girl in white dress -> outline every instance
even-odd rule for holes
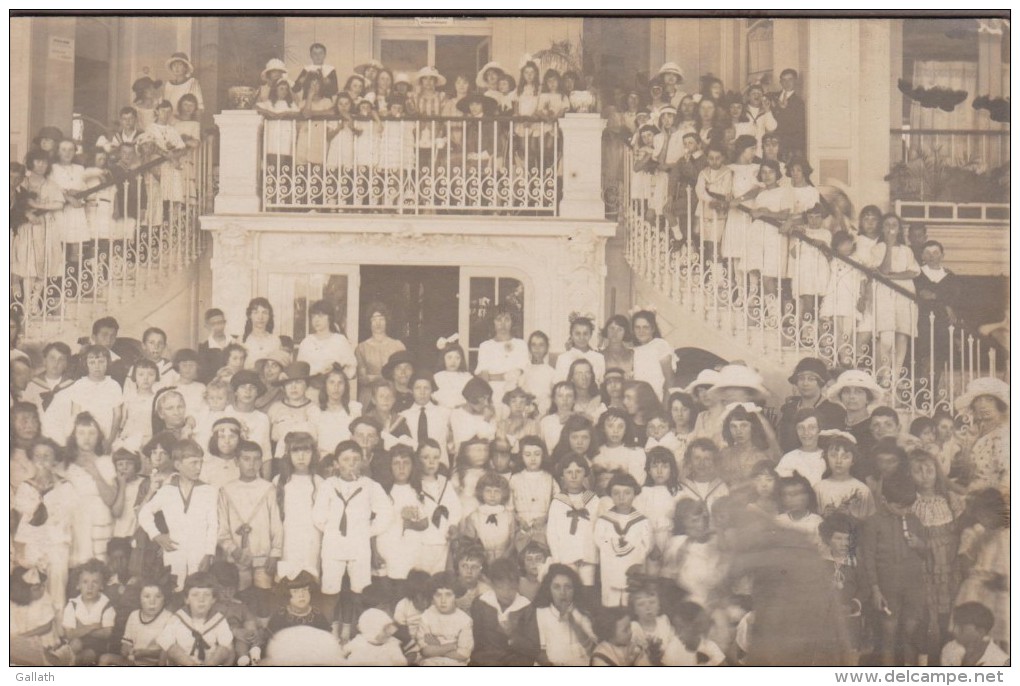
[[[242,342],[248,353],[245,362],[245,368],[254,370],[255,362],[266,357],[269,353],[282,347],[282,343],[279,336],[273,334],[274,324],[274,317],[272,305],[266,298],[256,297],[251,300],[246,310],[246,322]]]
[[[673,376],[672,362],[673,348],[667,341],[662,338],[657,325],[655,312],[646,309],[635,312],[632,316],[631,325],[636,343],[634,350],[634,380],[647,382],[651,385],[660,401]]]
[[[752,203],[760,187],[757,177],[760,166],[753,161],[756,142],[753,136],[739,136],[735,142],[735,163],[728,165],[732,175],[732,184],[728,199],[730,200],[721,249],[723,257],[731,259],[736,269],[743,270],[743,266],[748,236],[752,220],[751,215],[735,206],[744,203]]]
[[[830,266],[828,258],[818,249],[795,238],[790,250],[794,259],[790,266],[790,276],[793,280],[793,293],[799,297],[799,320],[804,321],[803,317],[809,317],[814,322],[821,297],[827,293],[830,276]],[[828,213],[823,204],[819,203],[806,211],[807,223],[801,230],[806,237],[821,244],[828,246],[831,240],[831,233],[822,224]]]
[[[488,382],[492,389],[492,397],[495,402],[501,401],[506,391],[516,387],[523,371],[530,362],[526,341],[512,336],[514,318],[510,310],[502,309],[494,315],[493,322],[495,333],[493,338],[482,343],[479,348],[475,375]]]
[[[877,365],[880,383],[890,381],[890,373],[894,372],[892,379],[897,379],[911,341],[917,334],[917,307],[910,298],[878,282],[874,289],[875,329],[878,334],[879,344]],[[915,291],[913,279],[921,274],[911,248],[904,244],[902,220],[896,214],[886,214],[882,221],[882,241],[873,250],[874,258],[878,263],[878,272],[911,293]]]
[[[109,186],[103,189],[92,192],[86,199],[85,209],[91,238],[105,243],[110,238],[123,238],[113,232],[113,217],[117,190],[117,186]],[[102,184],[110,180],[111,176],[108,166],[108,155],[106,151],[100,148],[93,152],[91,163],[85,170],[85,179],[87,187],[91,188]],[[101,251],[108,253],[108,246]]]
[[[459,344],[459,334],[438,339],[436,345],[439,352],[439,371],[433,376],[437,389],[433,394],[433,399],[438,405],[453,410],[464,403],[463,391],[466,384],[472,378],[472,374],[467,371],[465,354],[463,349]]]
[[[315,420],[315,425],[319,451],[324,454],[333,452],[339,443],[351,439],[350,423],[357,417],[361,416],[362,404],[350,399],[350,384],[345,371],[336,364],[325,376],[319,395],[319,404],[321,411]]]
[[[861,274],[855,267],[835,257],[830,264],[830,276],[825,295],[821,303],[820,315],[826,328],[831,334],[841,366],[852,366],[852,357],[848,354],[852,348],[851,336],[855,330],[855,320],[860,318],[857,306],[860,298],[862,281]],[[844,257],[850,257],[854,248],[853,237],[847,231],[839,231],[832,237],[831,246],[833,252]],[[849,346],[845,342],[851,342]]]
[[[882,212],[876,205],[870,205],[863,208],[860,212],[852,259],[866,268],[876,269],[880,262],[874,261],[878,253],[874,250],[881,239]],[[856,343],[858,357],[870,356],[875,349],[874,332],[874,290],[871,281],[864,281],[862,285],[857,328]]]
[[[197,103],[197,110],[201,113],[204,109],[204,104],[201,87],[198,81],[193,75],[194,69],[186,53],[176,52],[166,61],[166,66],[171,75],[170,79],[163,86],[163,97],[171,103],[172,107],[177,110],[180,99],[185,95],[191,95]]]
[[[273,83],[267,98],[256,103],[255,108],[265,119],[263,134],[264,145],[263,150],[266,159],[267,171],[279,174],[285,171],[292,173],[292,168],[295,140],[295,120],[300,110],[294,101],[289,81],[284,77]],[[277,186],[283,189],[278,182]]]
[[[792,203],[789,191],[779,185],[779,171],[777,162],[766,160],[761,166],[758,178],[765,188],[757,195],[752,213],[753,220],[748,238],[746,266],[748,271],[758,270],[763,278],[763,291],[766,296],[778,297],[779,280],[787,274],[788,240],[779,228],[789,217]]]
[[[522,64],[517,85],[516,98],[516,117],[535,117],[538,110],[539,94],[541,87],[539,80],[539,68],[537,63],[529,59]],[[527,166],[532,167],[536,165],[539,158],[537,148],[532,144],[532,139],[540,135],[540,127],[518,122],[515,126],[515,153],[518,158],[518,165],[524,167],[525,153],[527,149]]]
[[[340,327],[334,320],[335,309],[328,301],[320,300],[313,303],[309,308],[309,315],[312,332],[303,339],[298,348],[297,360],[307,362],[313,376],[329,372],[335,364],[339,364],[349,379],[355,379],[357,371],[357,363],[353,347],[348,340],[340,331]]]
[[[278,575],[292,577],[303,569],[319,579],[320,574],[321,533],[312,523],[312,509],[315,495],[325,482],[316,472],[318,465],[318,454],[313,436],[304,432],[289,432],[284,439],[286,446],[279,473],[273,481],[277,491],[276,495],[283,527],[283,553],[278,565]]]
[[[64,205],[62,210],[56,214],[59,227],[59,235],[68,249],[68,264],[80,267],[82,243],[91,239],[90,231],[85,210],[85,200],[76,195],[87,188],[84,166],[74,163],[76,147],[74,142],[68,139],[60,142],[57,148],[57,159],[50,170],[49,179],[64,193]]]
[[[89,413],[80,413],[75,421],[73,432],[68,441],[67,454],[72,460],[67,466],[64,476],[74,489],[77,501],[72,522],[72,542],[69,563],[70,568],[80,565],[93,558],[105,561],[107,544],[113,533],[113,518],[111,508],[117,493],[116,472],[110,456],[97,454],[102,451],[103,435],[98,423]]]
[[[399,444],[390,453],[389,476],[393,483],[384,486],[392,503],[392,514],[389,527],[377,537],[376,542],[379,554],[384,562],[381,571],[391,580],[406,580],[409,572],[417,563],[420,556],[421,533],[429,527],[430,521],[426,518],[419,473],[412,448]]]

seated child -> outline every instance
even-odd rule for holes
[[[93,558],[78,568],[76,587],[79,592],[78,596],[69,600],[64,610],[62,621],[63,632],[75,657],[75,665],[97,665],[100,656],[108,652],[108,645],[114,626],[116,617],[115,610],[107,596],[102,592],[105,582],[106,571],[102,562]]]
[[[348,666],[407,666],[408,662],[401,649],[400,641],[394,636],[398,627],[391,617],[382,609],[370,608],[362,613],[357,624],[358,634],[346,645],[344,650]]]
[[[523,573],[520,577],[518,587],[521,594],[530,601],[533,601],[538,592],[542,578],[548,566],[550,555],[548,550],[539,543],[532,541],[523,548],[518,556],[520,565]],[[594,597],[586,600],[594,600]]]
[[[474,600],[482,594],[492,589],[484,579],[484,573],[486,561],[484,550],[479,546],[469,541],[462,541],[462,545],[455,555],[456,586],[457,596],[456,603],[458,608],[466,614],[470,613]]]
[[[952,631],[954,638],[945,645],[941,654],[941,666],[1006,666],[1010,664],[1009,655],[988,636],[994,624],[994,614],[985,606],[976,602],[967,602],[959,605],[954,609]]]
[[[62,660],[53,652],[61,642],[52,601],[47,591],[47,578],[35,568],[17,566],[11,571],[10,598],[10,665],[39,666],[70,663],[71,655],[66,646],[60,649]]]
[[[672,614],[671,619],[677,639],[666,645],[663,662],[669,666],[719,666],[725,662],[725,654],[716,644],[706,638],[711,622],[704,609],[695,602],[681,602]]]
[[[430,584],[432,596],[432,605],[422,613],[421,622],[417,630],[416,639],[422,658],[419,664],[423,666],[466,666],[474,647],[471,617],[458,608],[455,588],[458,584],[456,579],[448,573],[441,573],[433,576]]]
[[[157,666],[163,651],[157,641],[173,615],[165,607],[166,594],[162,586],[156,581],[147,580],[140,583],[138,602],[139,608],[130,613],[124,629],[120,654],[108,654],[101,656],[99,664],[103,666]]]
[[[519,572],[516,563],[508,559],[500,559],[491,564],[488,576],[493,589],[478,597],[470,610],[473,626],[474,648],[471,655],[471,664],[482,666],[528,666],[534,663],[531,658],[514,650],[511,639],[520,623],[522,614],[530,605],[530,601],[518,592]]]
[[[175,613],[158,639],[159,645],[166,651],[169,664],[180,666],[211,666],[226,665],[233,662],[233,650],[234,636],[225,617],[212,609],[216,600],[215,582],[211,574],[199,572],[191,575],[186,579],[184,589],[184,606]]]
[[[593,624],[594,630],[600,641],[595,648],[591,660],[591,666],[651,666],[641,646],[633,641],[632,626],[628,609],[621,607],[603,609],[596,614]]]
[[[279,582],[278,587],[281,596],[286,599],[286,606],[276,611],[269,620],[268,629],[270,635],[276,634],[278,631],[295,626],[309,626],[327,632],[331,631],[331,623],[322,613],[312,607],[312,588],[318,584],[316,580],[307,570],[301,570],[292,578],[284,578]]]
[[[397,625],[395,636],[401,642],[404,653],[407,657],[410,664],[416,664],[418,659],[418,649],[415,639],[422,614],[431,604],[431,599],[429,594],[430,582],[430,577],[427,573],[420,570],[410,570],[405,585],[405,596],[399,600],[394,611],[394,620]]]
[[[210,572],[217,585],[217,598],[211,612],[221,614],[225,619],[234,637],[233,650],[238,659],[238,665],[244,666],[261,659],[261,645],[263,641],[255,614],[249,605],[236,597],[240,581],[240,575],[236,566],[223,560],[212,563]]]

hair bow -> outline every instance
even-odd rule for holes
[[[490,441],[495,438],[495,427],[487,422],[486,424],[477,430],[473,437],[474,438]]]
[[[651,304],[647,304],[643,306],[635,306],[628,310],[629,315],[632,316],[642,311],[646,311],[653,314],[657,314],[657,308]]]
[[[459,333],[455,333],[448,337],[441,337],[437,339],[436,343],[436,347],[439,351],[445,349],[448,345],[456,343],[459,341]]]
[[[512,435],[506,435],[505,438],[510,448],[512,453],[519,453],[519,437]]]
[[[22,580],[26,583],[32,585],[37,585],[42,583],[42,576],[38,568],[33,566],[27,569],[22,576]]]
[[[403,445],[409,447],[413,450],[416,446],[414,441],[410,436],[404,435],[398,437],[388,432],[384,432],[381,437],[383,442],[384,449],[388,451],[398,445]]]
[[[725,414],[728,414],[740,406],[749,413],[755,414],[760,412],[760,408],[752,402],[745,402],[743,403],[731,403],[725,407]]]
[[[569,323],[572,324],[579,319],[586,319],[594,325],[595,321],[595,315],[590,312],[583,312],[573,311],[569,314],[568,319]]]
[[[671,396],[674,394],[684,394],[685,392],[683,388],[679,387],[672,387],[667,389],[667,397]],[[674,355],[675,358],[675,352]]]
[[[522,57],[519,65],[519,69],[523,69],[529,62],[535,62],[533,56],[529,53],[525,53]]]
[[[842,430],[834,429],[828,429],[820,431],[819,436],[829,438],[840,437],[845,439],[856,445],[858,440],[850,433]]]

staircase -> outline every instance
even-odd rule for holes
[[[176,160],[161,155],[126,174],[105,180],[77,194],[85,203],[92,239],[72,246],[78,250],[65,252],[72,259],[52,267],[47,264],[44,277],[20,282],[20,291],[13,292],[9,307],[22,321],[25,346],[62,339],[73,347],[80,336],[88,335],[92,321],[104,316],[115,316],[125,331],[141,330],[152,319],[169,328],[169,321],[182,325],[188,323],[174,312],[185,302],[195,301],[199,287],[199,261],[206,251],[204,236],[199,229],[199,215],[211,210],[213,194],[213,156],[215,141],[210,134]],[[164,201],[167,183],[160,184],[165,174],[179,180],[181,192]],[[61,241],[59,224],[50,220],[45,224],[46,240]],[[180,338],[194,338],[193,323],[181,332]],[[186,307],[188,317],[194,317],[193,306]]]
[[[853,367],[869,371],[888,392],[883,401],[907,417],[930,416],[940,409],[955,413],[953,402],[973,378],[1008,374],[1008,363],[991,341],[962,325],[938,329],[932,315],[928,324],[929,340],[947,340],[950,353],[940,366],[924,362],[935,357],[934,349],[923,351],[915,338],[906,350],[884,349],[876,335],[857,330],[856,320],[849,331],[841,331],[832,319],[818,317],[820,297],[809,298],[805,308],[797,277],[785,279],[776,293],[763,293],[755,274],[742,271],[737,260],[712,255],[709,243],[700,241],[692,186],[680,190],[687,195],[686,215],[670,219],[649,211],[649,198],[632,196],[631,151],[626,152],[618,209],[625,258],[633,274],[631,301],[638,307],[654,306],[664,336],[677,347],[690,346],[707,349],[731,360],[741,360],[761,371],[776,403],[787,396],[791,389],[786,379],[800,357],[820,357],[836,372]],[[832,260],[841,260],[860,272],[865,291],[886,287],[917,301],[915,296],[891,280],[849,259],[833,255],[828,246],[811,240],[796,228],[789,236],[790,254],[787,274],[796,275],[798,262],[807,248],[816,248]]]

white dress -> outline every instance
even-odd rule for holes
[[[777,278],[785,276],[787,272],[788,239],[779,233],[778,227],[764,220],[754,220],[751,225],[747,242],[747,256],[745,263],[747,270],[759,270],[763,276]],[[761,191],[756,198],[755,207],[775,212],[791,209],[792,205],[789,189],[780,186],[775,188]]]
[[[317,475],[303,475],[293,474],[284,487],[282,519],[283,533],[283,555],[279,563],[282,568],[281,575],[287,572],[294,574],[301,570],[307,571],[318,579],[320,575],[321,532],[312,524],[312,510],[315,494],[325,481]],[[275,477],[274,484],[278,486],[279,477]]]
[[[113,534],[113,518],[111,510],[102,499],[95,481],[89,473],[75,463],[67,467],[66,478],[74,489],[78,502],[72,521],[72,540],[70,560],[71,567],[82,564],[93,558],[106,560],[106,546]],[[109,456],[96,457],[95,465],[101,477],[109,484],[115,484],[115,470],[112,460]]]
[[[454,409],[464,404],[465,400],[462,393],[464,387],[473,375],[468,372],[452,371],[443,370],[433,376],[437,389],[431,397],[437,404],[448,409]]]
[[[323,410],[315,417],[315,425],[320,454],[332,453],[340,442],[351,439],[351,434],[349,427],[354,418],[359,417],[362,413],[362,404],[353,400],[349,402],[349,413],[342,410]]]
[[[838,317],[853,318],[859,316],[857,309],[857,303],[860,295],[861,275],[859,271],[850,265],[835,258],[830,265],[830,276],[820,311],[822,317]],[[837,333],[841,336],[849,331]]]
[[[198,103],[198,111],[204,110],[204,104],[201,87],[197,79],[192,76],[188,78],[183,82],[178,85],[168,81],[164,84],[163,91],[163,98],[171,103],[174,111],[176,114],[179,101],[182,96],[186,94],[194,95]]]
[[[379,554],[385,562],[384,573],[389,579],[405,579],[418,560],[421,543],[421,533],[405,527],[402,515],[404,508],[415,508],[418,518],[424,518],[424,507],[418,493],[409,484],[395,484],[389,494],[392,505],[392,515],[389,527],[377,537],[376,542]]]
[[[331,370],[334,362],[339,363],[348,379],[356,378],[357,364],[353,347],[344,335],[334,332],[324,339],[314,334],[306,336],[299,346],[296,360],[307,362],[313,375],[325,373]]]
[[[488,381],[493,390],[492,400],[494,405],[500,405],[505,392],[516,387],[520,376],[529,364],[530,360],[526,343],[523,339],[513,338],[502,342],[491,339],[484,342],[480,345],[478,352],[478,360],[475,371],[476,376],[484,371],[491,375],[505,375],[505,380]]]
[[[875,288],[875,327],[879,333],[892,331],[913,337],[917,336],[917,308],[912,300],[879,283]],[[920,271],[912,251],[908,246],[898,245],[893,248],[890,268],[892,272]],[[885,257],[886,243],[878,243],[873,250],[875,258],[880,266]],[[896,280],[897,284],[911,293],[915,292],[913,280]]]
[[[265,357],[270,353],[282,347],[282,343],[278,335],[273,334],[263,337],[249,336],[242,344],[246,349],[248,354],[245,363],[245,369],[254,369],[256,361]]]
[[[91,239],[90,230],[84,205],[80,207],[73,207],[67,202],[62,210],[55,213],[59,229],[59,233],[64,243],[81,243]],[[84,191],[87,187],[84,167],[77,164],[62,165],[54,163],[48,177],[63,191]]]
[[[656,338],[643,345],[635,345],[634,350],[634,380],[639,381],[645,381],[651,385],[657,396],[661,401],[665,379],[661,363],[662,359],[673,355],[673,348],[665,339]]]
[[[748,236],[752,222],[751,216],[747,212],[733,207],[727,214],[721,249],[723,258],[741,259],[745,257]],[[756,180],[760,165],[752,164],[732,164],[728,166],[732,173],[732,194],[735,198],[742,196],[761,184]],[[754,199],[742,203],[750,207],[754,207]]]
[[[823,296],[828,290],[828,284],[830,276],[830,266],[828,258],[818,249],[795,238],[791,247],[793,258],[789,268],[789,276],[794,280],[792,292],[796,295],[812,295]],[[805,227],[800,229],[807,237],[827,245],[831,242],[831,233],[826,229],[822,228],[814,229]]]

